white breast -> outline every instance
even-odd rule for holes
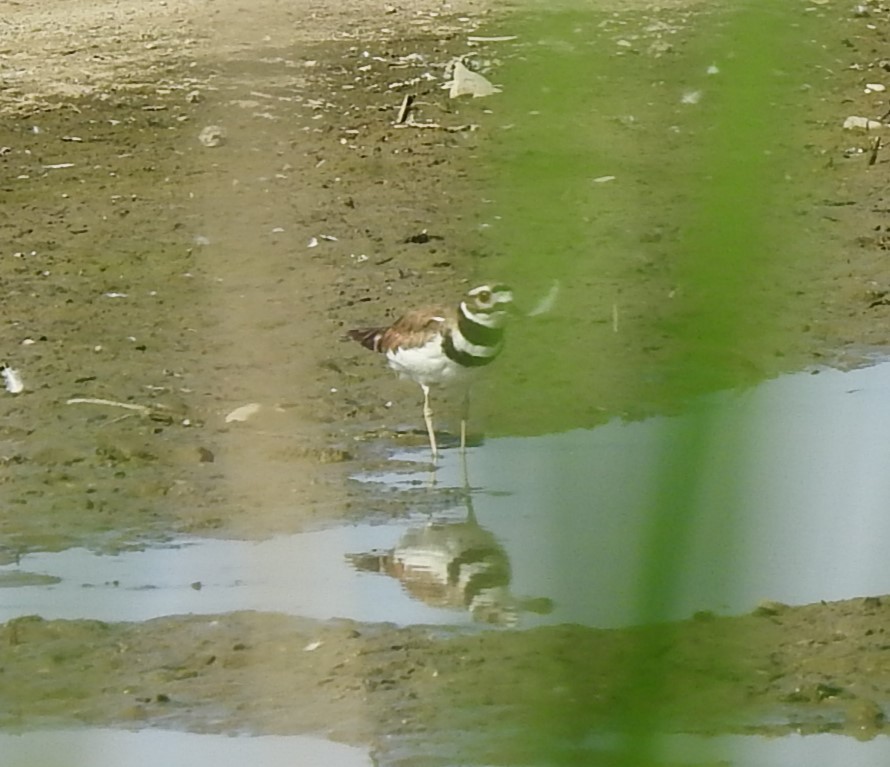
[[[446,384],[466,377],[467,373],[466,369],[449,359],[442,349],[442,337],[437,335],[421,346],[409,348],[399,347],[386,353],[391,368],[402,378],[406,378],[423,385]]]

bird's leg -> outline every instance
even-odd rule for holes
[[[432,417],[433,415],[429,400],[429,395],[430,389],[428,385],[420,384],[424,395],[423,414],[428,434],[433,461],[437,459],[438,453],[436,439],[433,427]]]
[[[470,392],[468,387],[464,392],[460,429],[460,451],[465,454],[466,450],[466,446],[467,424],[469,415],[470,401]]]
[[[467,454],[465,450],[462,450],[460,454],[463,483],[464,491],[469,502],[471,502],[471,491],[468,474],[467,461]]]

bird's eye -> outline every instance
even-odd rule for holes
[[[481,292],[477,295],[477,298],[481,303],[486,304],[490,301],[492,296],[491,292],[486,290]]]

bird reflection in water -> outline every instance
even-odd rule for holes
[[[464,521],[432,520],[426,524],[408,529],[393,549],[346,555],[348,560],[358,571],[381,573],[398,579],[408,594],[432,607],[467,610],[475,622],[506,627],[517,626],[521,612],[549,614],[554,606],[549,598],[518,598],[510,593],[511,568],[508,555],[492,533],[478,523],[468,488],[465,497],[467,515]]]

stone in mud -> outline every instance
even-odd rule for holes
[[[226,137],[225,131],[221,126],[215,125],[208,125],[199,133],[198,140],[204,146],[210,148],[218,147],[225,143]]]
[[[860,116],[849,116],[843,123],[844,130],[861,130],[870,131],[882,129],[883,124],[879,121]]]

